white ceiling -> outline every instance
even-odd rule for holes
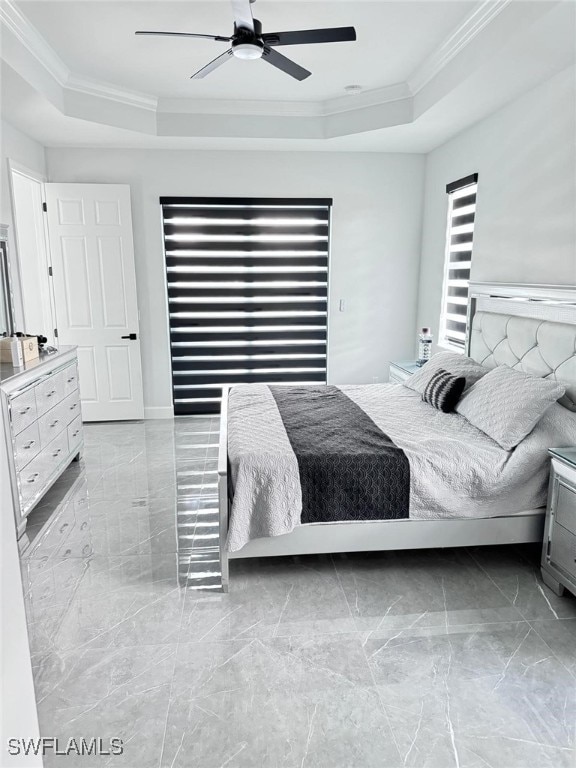
[[[261,20],[265,32],[335,26],[356,26],[357,42],[289,47],[281,51],[314,73],[305,82],[298,82],[261,60],[249,61],[231,60],[204,80],[191,81],[189,76],[229,47],[228,43],[189,39],[135,37],[135,29],[197,32],[205,34],[231,35],[233,30],[233,17],[229,0],[191,1],[122,2],[106,0],[75,2],[25,0],[16,4],[72,71],[82,76],[105,81],[127,89],[162,97],[215,99],[296,100],[320,101],[343,95],[346,84],[359,84],[368,90],[405,81],[424,58],[428,56],[475,6],[475,2],[400,1],[298,2],[259,0],[252,6],[254,16]]]
[[[313,76],[301,84],[262,62],[232,60],[203,81],[191,81],[188,76],[220,52],[225,43],[133,36],[136,29],[145,28],[225,34],[231,33],[232,15],[229,1],[117,0],[0,0],[1,116],[47,146],[93,146],[352,151],[426,152],[574,62],[576,43],[576,3],[572,0],[453,0],[446,2],[411,0],[297,0],[258,0],[253,9],[268,31],[354,24],[358,34],[357,42],[283,48],[283,52],[313,71]],[[364,86],[359,96],[344,95],[344,86],[354,83]]]

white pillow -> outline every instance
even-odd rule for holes
[[[418,371],[403,382],[404,386],[423,394],[430,381],[436,372],[442,369],[458,378],[462,377],[466,378],[465,392],[483,376],[490,370],[466,356],[446,351],[437,353]]]
[[[532,431],[547,409],[565,393],[565,386],[551,380],[535,377],[505,366],[501,366],[491,370],[466,393],[454,409],[463,416],[472,424],[493,439],[505,450],[512,450]]]

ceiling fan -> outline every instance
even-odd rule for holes
[[[251,4],[256,0],[231,0],[234,14],[234,32],[231,37],[181,32],[135,31],[135,35],[154,35],[198,38],[231,43],[231,47],[192,75],[190,79],[202,79],[234,56],[241,59],[255,59],[260,58],[301,82],[312,73],[275,50],[277,46],[356,41],[356,33],[354,27],[329,28],[268,33],[263,33],[261,22],[252,16]]]

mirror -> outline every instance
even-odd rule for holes
[[[7,229],[7,225],[0,225],[0,336],[9,336],[14,334],[14,310],[12,288],[11,289],[7,244],[8,236]]]

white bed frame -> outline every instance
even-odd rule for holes
[[[294,531],[280,536],[253,540],[234,554],[225,551],[232,488],[228,476],[227,424],[228,418],[228,391],[224,390],[222,401],[218,466],[218,479],[222,582],[224,590],[228,590],[229,576],[229,559],[328,553],[452,547],[542,542],[545,508],[527,510],[511,516],[484,518],[417,520],[412,519],[310,524],[297,527]],[[468,329],[472,328],[473,315],[479,311],[540,320],[553,323],[576,324],[576,286],[530,285],[474,282],[470,284],[470,295]],[[465,353],[470,354],[471,340],[469,331]]]

